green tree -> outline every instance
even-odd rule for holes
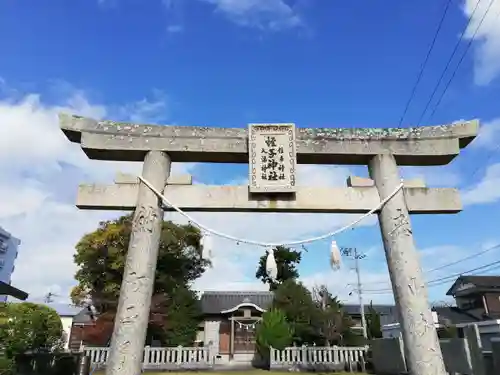
[[[321,311],[313,299],[311,293],[303,284],[292,279],[288,279],[279,285],[274,294],[273,307],[281,310],[285,315],[287,320],[290,324],[294,334],[294,342],[300,345],[305,344],[321,343],[320,327],[321,317]]]
[[[325,345],[341,345],[347,342],[350,342],[353,335],[354,334],[352,330],[353,322],[350,316],[345,313],[342,303],[334,296],[329,291],[326,285],[321,285],[313,288],[313,297],[318,307],[321,311],[320,324],[320,331],[321,335],[324,340]]]
[[[150,328],[152,337],[159,339],[165,346],[191,346],[196,336],[198,330],[198,326],[202,319],[200,302],[196,292],[187,287],[181,285],[170,292],[172,293],[163,295],[162,298],[154,298],[151,310]]]
[[[0,342],[6,357],[12,359],[26,351],[53,350],[61,349],[63,330],[60,318],[56,311],[46,306],[27,302],[22,303],[1,303],[0,306],[1,315],[7,317],[7,319],[2,318],[0,328]]]
[[[191,225],[178,225],[166,220],[162,227],[154,287],[149,332],[161,340],[190,343],[194,340],[201,313],[197,295],[190,288],[191,283],[202,275],[210,262],[200,256],[202,248],[200,243],[201,235],[198,229]],[[112,321],[112,317],[116,310],[124,270],[124,266],[132,228],[132,215],[127,215],[115,220],[101,222],[97,230],[84,236],[76,246],[77,251],[74,258],[78,268],[75,277],[79,284],[72,290],[71,296],[74,303],[82,305],[86,299],[90,299],[101,315],[105,315],[107,322]],[[173,331],[189,333],[190,339],[185,335],[176,339],[170,336]],[[107,323],[101,325],[100,332],[109,335],[110,330]],[[173,328],[177,325],[184,328]]]
[[[287,321],[285,313],[277,308],[272,308],[263,314],[261,322],[258,325],[256,331],[256,343],[259,354],[266,360],[269,356],[269,349],[272,347],[281,350],[292,344],[293,332],[291,325]]]
[[[267,254],[263,255],[260,259],[256,273],[256,278],[261,280],[264,284],[268,284],[271,291],[276,290],[280,283],[282,283],[287,280],[295,280],[299,277],[299,273],[297,267],[301,260],[301,252],[282,246],[278,246],[274,248],[274,254],[278,269],[277,280],[271,280],[267,274],[266,269],[266,262]]]
[[[371,301],[368,309],[368,313],[366,317],[367,331],[368,340],[369,339],[382,338],[380,315],[373,307],[373,305]]]

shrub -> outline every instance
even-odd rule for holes
[[[0,341],[5,357],[11,359],[30,351],[32,352],[45,351],[52,351],[60,349],[63,330],[61,321],[56,311],[46,306],[26,302],[24,303],[6,303],[1,306],[0,335]]]
[[[293,337],[293,331],[284,314],[281,310],[275,308],[267,311],[263,314],[262,319],[256,330],[256,343],[259,354],[265,359],[269,358],[269,349],[272,347],[281,350],[291,345]]]

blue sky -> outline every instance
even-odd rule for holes
[[[118,213],[82,212],[73,207],[78,183],[110,181],[117,170],[139,173],[138,166],[88,161],[79,148],[67,142],[58,129],[56,113],[63,110],[98,118],[166,124],[243,127],[252,122],[293,122],[302,127],[382,127],[397,126],[447,1],[386,1],[382,2],[318,0],[150,0],[6,1],[0,3],[0,193],[9,200],[0,210],[0,224],[23,241],[12,280],[38,297],[52,289],[64,300],[73,282],[73,247],[83,233],[93,230],[100,220]],[[443,124],[462,119],[480,118],[483,125],[481,136],[450,165],[437,168],[403,168],[403,177],[424,177],[429,186],[461,187],[466,208],[461,214],[412,217],[415,236],[425,270],[462,258],[500,242],[495,225],[500,217],[499,203],[500,162],[497,148],[500,126],[498,99],[500,92],[500,0],[494,2],[447,92],[431,117],[435,100],[419,122],[424,107],[478,0],[453,1],[402,126]],[[265,215],[201,214],[196,217],[232,234],[271,241],[323,233],[355,218],[336,215]],[[201,289],[238,289],[263,288],[252,276],[261,250],[218,240],[213,269],[196,285]],[[367,289],[388,289],[387,273],[378,226],[372,217],[364,225],[337,238],[341,246],[355,246],[369,255],[361,264]],[[356,279],[347,264],[338,274],[329,270],[327,265],[328,241],[308,246],[300,271],[306,284],[326,283],[345,300],[351,300],[348,284]],[[245,165],[175,165],[175,171],[192,173],[197,183],[213,184],[246,183],[247,170]],[[366,167],[301,167],[302,184],[342,186],[348,174],[366,175]],[[499,252],[494,250],[479,258],[426,274],[428,281],[497,261]],[[463,53],[490,0],[481,0],[445,82]],[[442,300],[449,283],[430,287],[430,300]],[[392,300],[390,293],[376,293],[365,298],[383,302]]]

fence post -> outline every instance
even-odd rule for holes
[[[177,360],[176,362],[179,367],[182,363],[182,350],[183,348],[180,344],[177,348]]]
[[[217,350],[216,352],[216,348],[213,342],[214,341],[209,341],[208,344],[207,349],[207,353],[208,357],[207,359],[209,364],[211,365],[215,365]]]
[[[150,347],[149,345],[144,347],[143,358],[143,363],[142,361],[143,369],[147,366],[150,365],[151,361],[151,357],[150,352],[151,354]]]
[[[301,361],[303,365],[304,365],[308,364],[307,351],[307,347],[304,345],[302,345],[301,352]]]
[[[464,328],[464,335],[467,341],[471,357],[471,361],[473,373],[473,375],[486,375],[481,341],[477,324],[473,324]]]
[[[274,350],[275,350],[271,345],[269,348],[269,369],[272,370],[273,370],[274,360]]]

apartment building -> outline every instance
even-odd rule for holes
[[[0,228],[0,281],[10,285],[12,273],[14,272],[14,265],[17,258],[18,252],[18,248],[21,241],[13,236],[8,232],[1,227]],[[7,296],[5,295],[0,295],[0,302],[6,302]]]

